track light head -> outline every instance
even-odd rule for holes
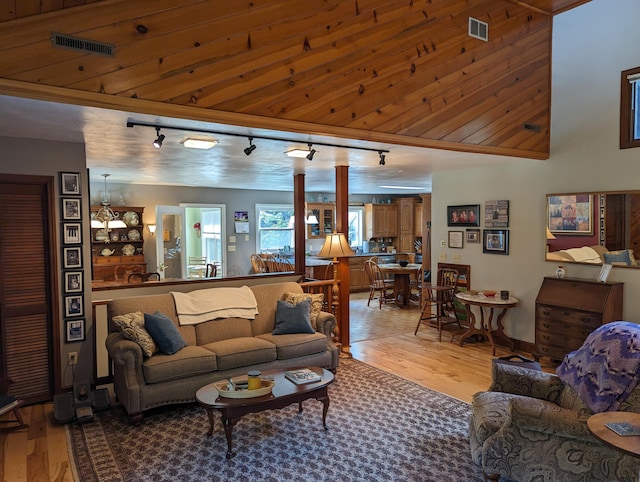
[[[243,150],[245,154],[245,155],[249,156],[256,148],[256,145],[253,144],[253,137],[250,137],[248,138],[250,146],[248,147]]]
[[[160,133],[160,128],[156,126],[157,137],[155,141],[154,139],[153,146],[159,150],[162,146],[163,142],[165,138],[165,135],[161,134]]]
[[[386,164],[385,159],[386,156],[385,155],[382,151],[379,151],[379,155],[380,159],[379,161],[379,165],[384,166]]]
[[[309,150],[309,152],[306,157],[309,161],[313,160],[313,158],[317,151],[316,150],[312,148],[312,144],[310,143],[308,144]]]

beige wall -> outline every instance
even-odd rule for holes
[[[472,286],[476,289],[490,288],[510,290],[522,303],[510,313],[506,330],[517,339],[533,342],[535,298],[543,277],[554,275],[557,264],[544,261],[546,193],[640,189],[640,149],[619,150],[619,96],[621,71],[640,65],[640,44],[637,40],[637,20],[640,16],[640,3],[635,0],[595,0],[579,8],[555,17],[553,61],[553,79],[573,78],[575,87],[566,91],[552,90],[552,134],[551,157],[546,161],[510,160],[499,167],[435,173],[433,177],[433,213],[434,267],[441,252],[451,261],[454,254],[462,256],[460,262],[472,266]],[[482,245],[465,245],[463,250],[440,248],[440,240],[447,240],[446,205],[478,203],[498,199],[510,200],[510,254],[506,256],[482,254]],[[624,282],[624,319],[640,323],[640,270],[614,268],[608,280]],[[596,279],[600,267],[573,265],[565,265],[567,276]],[[569,85],[563,81],[557,84]]]

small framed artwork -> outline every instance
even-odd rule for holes
[[[72,269],[83,268],[82,257],[82,246],[77,247],[67,247],[63,248],[63,268],[67,269],[71,268]]]
[[[449,231],[448,234],[448,244],[449,248],[463,248],[463,231]]]
[[[474,205],[465,205],[447,206],[447,212],[448,226],[480,226],[480,207],[479,203]]]
[[[483,253],[492,254],[508,255],[509,251],[509,230],[495,230],[485,229],[483,232]]]
[[[81,195],[80,186],[80,178],[79,173],[61,172],[60,175],[60,191],[61,195]]]
[[[485,228],[505,228],[509,226],[509,200],[497,200],[495,201],[485,201]]]
[[[66,343],[84,341],[86,337],[85,330],[85,318],[79,318],[77,319],[72,319],[66,320]]]
[[[65,296],[64,301],[65,317],[82,316],[83,314],[83,295],[73,295],[71,296]]]
[[[82,232],[80,223],[63,223],[63,244],[82,244]]]
[[[466,242],[472,244],[479,244],[480,242],[480,229],[467,229],[466,232]]]
[[[61,211],[63,220],[81,220],[81,198],[62,198],[62,202]]]
[[[71,271],[64,273],[64,289],[65,293],[81,293],[83,290],[83,271]]]

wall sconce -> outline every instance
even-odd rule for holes
[[[148,230],[152,236],[155,234],[157,226],[154,224],[151,224],[147,225],[147,227]]]

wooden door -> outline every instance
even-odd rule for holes
[[[54,225],[53,182],[50,177],[0,175],[0,347],[1,375],[10,378],[14,381],[10,388],[10,393],[30,403],[52,400],[55,380],[60,380],[57,360],[59,360],[59,327],[55,313],[58,313],[57,288],[58,278],[56,274]]]

